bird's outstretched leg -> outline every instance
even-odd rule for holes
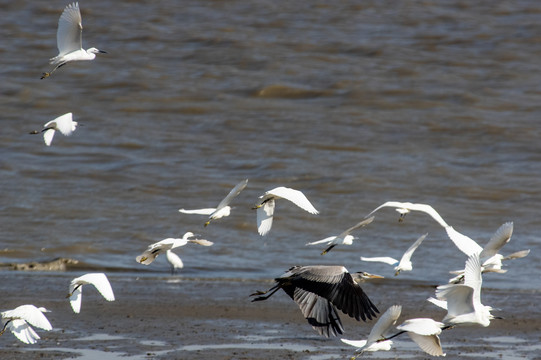
[[[331,245],[324,250],[323,251],[321,254],[321,255],[325,255],[327,253],[336,246],[336,244],[332,244],[334,245]]]
[[[40,79],[43,79],[48,77],[55,71],[60,67],[66,64],[66,62],[62,63],[58,65],[52,70],[50,71],[52,72],[46,72],[42,73],[42,75]]]
[[[38,134],[45,131],[52,129],[54,129],[54,127],[46,127],[48,128],[44,128],[40,131],[35,130],[28,133],[31,134]]]
[[[4,333],[7,327],[7,325],[13,320],[9,319],[11,320],[8,320],[5,324],[3,328],[0,332],[0,336]]]
[[[408,331],[401,331],[393,335],[388,337],[384,337],[376,341],[379,342],[386,341],[394,338],[398,336],[407,332]]]
[[[73,292],[70,293],[66,295],[66,298],[70,298],[77,289],[83,285],[81,284],[77,285],[74,289]]]
[[[260,208],[265,205],[268,201],[272,200],[272,198],[268,198],[270,199],[267,199],[263,201],[259,204],[254,205],[252,208],[252,210],[255,210]]]
[[[250,295],[251,296],[265,295],[266,294],[270,292],[271,293],[265,296],[260,296],[256,298],[253,299],[252,302],[256,301],[260,301],[268,299],[271,296],[281,288],[281,287],[279,284],[266,291],[258,291]]]

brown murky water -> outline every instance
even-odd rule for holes
[[[50,69],[47,60],[57,54],[55,39],[57,20],[66,2],[25,2],[0,0],[0,73],[1,141],[0,174],[0,263],[19,263],[64,257],[79,260],[90,268],[112,268],[129,273],[144,270],[149,274],[166,273],[169,268],[162,257],[147,268],[133,260],[149,243],[190,230],[216,243],[210,248],[187,246],[178,251],[185,263],[184,275],[207,278],[272,279],[293,264],[344,264],[347,268],[393,276],[388,265],[360,263],[359,256],[399,256],[421,233],[430,233],[413,257],[414,272],[399,275],[408,280],[445,283],[448,270],[462,267],[465,259],[434,221],[422,214],[411,214],[400,225],[393,210],[382,211],[373,224],[355,233],[360,239],[350,247],[337,248],[322,258],[320,250],[303,244],[342,232],[384,201],[393,200],[433,204],[447,222],[484,245],[503,222],[514,221],[514,236],[502,253],[532,249],[528,258],[508,263],[508,274],[486,278],[484,287],[539,290],[539,250],[539,210],[541,202],[541,70],[541,5],[535,1],[407,1],[320,2],[256,1],[82,1],[84,48],[94,46],[109,52],[94,61],[68,64],[43,81],[39,74]],[[280,185],[302,190],[321,213],[315,217],[286,202],[278,202],[273,230],[263,239],[257,233],[253,205],[260,193]],[[205,217],[177,213],[179,208],[215,207],[233,185],[245,177],[251,181],[234,203],[233,214],[204,228]],[[28,132],[69,111],[81,125],[71,137],[56,136],[50,149]]]
[[[184,247],[186,271],[210,276],[271,277],[295,263],[340,263],[376,272],[389,271],[388,267],[357,262],[358,256],[398,255],[423,232],[430,232],[425,244],[418,251],[417,272],[403,275],[418,278],[429,270],[435,280],[465,260],[433,220],[423,215],[410,216],[406,224],[397,224],[394,211],[383,212],[372,226],[356,233],[361,239],[351,247],[322,258],[316,248],[306,248],[303,244],[343,231],[383,201],[394,200],[431,203],[453,227],[485,243],[502,222],[515,221],[515,232],[507,252],[532,248],[531,254],[494,285],[531,287],[519,277],[540,270],[537,262],[541,157],[539,97],[541,93],[539,4],[534,1],[494,2],[343,2],[339,4],[244,1],[143,1],[82,3],[85,47],[95,46],[108,52],[91,62],[71,63],[41,82],[38,75],[50,68],[46,60],[56,54],[56,24],[64,3],[2,1],[2,55],[0,192],[1,262],[18,262],[68,256],[93,265],[140,269],[134,258],[149,242],[193,231],[217,243],[213,248]],[[278,185],[302,189],[321,213],[318,217],[301,212],[291,204],[279,203],[273,230],[265,239],[257,236],[252,205],[261,193]],[[249,186],[235,201],[232,216],[202,228],[205,217],[179,214],[177,209],[215,206],[236,182],[249,177]],[[40,137],[27,134],[49,120],[69,111],[82,126],[70,137],[56,136],[52,148],[45,147]],[[165,261],[144,270],[166,271]]]

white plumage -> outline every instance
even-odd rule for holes
[[[46,123],[41,131],[43,133],[43,138],[46,146],[50,146],[56,131],[60,131],[63,135],[68,136],[72,134],[75,131],[78,124],[77,122],[73,121],[73,116],[71,112],[63,115]],[[29,134],[39,134],[40,131],[33,131]]]
[[[395,277],[402,271],[411,271],[413,268],[411,258],[414,252],[420,245],[428,234],[424,234],[415,241],[407,250],[403,255],[399,261],[391,257],[360,257],[361,261],[378,262],[383,262],[395,267]]]
[[[430,355],[435,356],[443,356],[447,355],[443,351],[439,336],[445,326],[443,323],[435,321],[429,318],[417,318],[404,321],[401,325],[397,326],[397,330],[406,331],[412,340],[424,351]]]
[[[90,60],[95,59],[97,53],[107,53],[94,47],[92,47],[86,50],[82,48],[82,19],[78,3],[76,2],[66,6],[58,21],[57,38],[58,55],[50,59],[49,64],[56,65],[52,71],[48,73],[43,73],[41,78],[43,79],[51,75],[55,70],[69,62],[73,61]]]
[[[389,331],[395,324],[401,313],[402,306],[398,305],[393,305],[387,309],[387,310],[377,321],[372,328],[367,339],[365,340],[355,340],[341,339],[341,341],[347,344],[359,348],[355,351],[362,353],[366,351],[386,351],[390,350],[393,343],[392,340],[379,341],[385,337]]]
[[[40,338],[30,325],[48,331],[52,330],[51,324],[43,313],[49,311],[42,307],[38,308],[33,305],[22,305],[12,310],[8,310],[0,313],[3,327],[0,332],[0,336],[7,330],[11,331],[19,340],[27,344],[35,344]]]
[[[511,254],[518,256],[512,257],[504,257],[498,253],[504,245],[510,241],[513,229],[513,222],[504,223],[494,234],[484,248],[471,238],[455,230],[452,226],[448,225],[434,208],[431,205],[406,202],[389,201],[379,206],[366,216],[370,216],[379,210],[384,207],[395,207],[401,214],[401,220],[409,211],[418,211],[423,212],[429,215],[444,228],[448,236],[457,247],[461,251],[469,257],[475,254],[480,254],[480,259],[483,266],[483,271],[501,272],[502,260],[507,259],[512,259],[526,256],[529,252],[529,249]]]
[[[326,254],[328,252],[337,245],[343,244],[344,245],[352,245],[353,241],[356,238],[349,233],[361,227],[365,226],[369,224],[373,221],[374,217],[370,217],[361,221],[355,225],[349,228],[340,234],[336,236],[327,237],[327,238],[313,242],[308,243],[305,245],[311,245],[326,244],[327,248],[323,250],[322,255]]]
[[[258,231],[261,236],[265,236],[269,232],[272,227],[273,217],[275,206],[275,200],[282,198],[287,200],[293,203],[302,209],[312,214],[318,214],[318,212],[302,192],[297,190],[285,187],[278,187],[266,192],[266,193],[259,197],[260,201],[254,208],[257,209],[257,223]]]
[[[80,312],[82,296],[82,289],[83,285],[92,284],[104,298],[108,301],[114,301],[115,299],[113,291],[109,282],[105,274],[101,273],[89,273],[77,278],[72,280],[69,286],[69,293],[68,295],[72,309],[76,313]]]
[[[245,179],[237,184],[219,204],[216,208],[207,208],[187,210],[188,209],[179,209],[180,213],[190,214],[209,215],[209,220],[203,225],[206,226],[213,220],[218,219],[229,216],[231,211],[231,207],[229,205],[235,197],[239,195],[242,190],[247,186],[248,180],[249,179]]]
[[[182,238],[167,238],[155,243],[149,245],[147,249],[140,255],[136,257],[136,261],[142,264],[147,265],[151,264],[159,254],[166,252],[175,248],[183,246],[189,243],[195,243],[204,246],[209,246],[213,245],[213,242],[203,239],[188,239],[195,236],[192,232],[186,232]],[[171,259],[174,256],[170,255]],[[177,265],[179,264],[177,261]]]
[[[494,318],[489,311],[493,308],[481,304],[481,293],[482,279],[480,259],[478,253],[467,258],[464,276],[464,284],[449,284],[438,286],[436,290],[436,298],[440,300],[447,300],[447,314],[442,321],[447,325],[479,325],[486,327],[490,325],[490,320]]]

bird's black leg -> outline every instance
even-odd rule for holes
[[[58,65],[50,72],[46,72],[42,73],[41,79],[47,78],[48,77],[55,71],[59,68],[65,65],[68,62],[63,62],[65,63],[62,63]]]
[[[331,245],[324,250],[321,254],[321,255],[325,255],[327,253],[336,246],[336,244],[332,244],[334,245]]]
[[[380,342],[389,340],[398,336],[402,334],[408,332],[406,331],[401,331],[389,337],[383,338],[376,341],[379,342]]]
[[[268,299],[271,296],[281,288],[280,284],[276,285],[267,291],[258,291],[250,295],[251,296],[263,295],[269,293],[270,291],[270,294],[266,296],[260,296],[256,298],[253,299],[252,302],[256,301],[260,301]]]
[[[0,336],[4,333],[6,329],[8,324],[13,320],[11,319],[9,320],[5,323],[5,324],[3,328],[0,332]]]

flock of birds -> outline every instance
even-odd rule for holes
[[[354,357],[368,351],[390,350],[393,343],[392,339],[405,333],[425,352],[434,356],[444,356],[439,336],[443,331],[457,326],[472,325],[487,327],[495,317],[490,313],[496,309],[481,303],[482,274],[488,272],[505,273],[502,262],[527,256],[530,250],[524,250],[505,256],[499,253],[501,249],[511,238],[513,226],[511,222],[503,224],[484,247],[446,223],[431,205],[390,201],[376,208],[358,223],[339,234],[306,244],[310,246],[325,245],[321,254],[325,255],[336,246],[351,245],[355,238],[352,232],[373,222],[375,213],[386,207],[395,208],[400,214],[399,222],[410,212],[422,212],[430,216],[443,227],[451,241],[466,255],[465,268],[452,272],[455,276],[446,284],[436,287],[435,296],[426,300],[446,310],[446,315],[439,321],[428,318],[405,319],[400,325],[396,325],[402,311],[402,305],[392,305],[380,316],[365,340],[341,340],[357,349]],[[294,266],[275,280],[275,285],[268,290],[252,293],[253,301],[264,301],[281,289],[297,304],[308,323],[321,335],[326,337],[342,335],[344,330],[338,311],[358,320],[368,321],[376,318],[379,311],[359,284],[368,279],[382,277],[362,272],[350,274],[344,266],[310,266]],[[56,67],[42,75],[42,79],[47,78],[60,67],[71,61],[93,60],[97,53],[106,53],[95,48],[82,49],[82,23],[78,2],[66,6],[59,20],[57,35],[58,55],[49,61]],[[40,337],[31,326],[49,331],[53,329],[45,314],[47,309],[30,305],[23,305],[14,309],[1,312],[2,324],[1,336],[8,329],[23,343],[34,344]],[[281,186],[267,191],[260,196],[255,206],[258,233],[262,236],[268,235],[272,227],[276,201],[283,198],[309,213],[317,215],[318,211],[301,191]],[[134,260],[148,266],[161,254],[165,254],[173,272],[183,267],[183,262],[172,250],[190,243],[206,246],[214,245],[211,241],[200,239],[190,231],[181,238],[168,238],[152,244]],[[68,297],[74,313],[80,313],[83,284],[91,284],[109,301],[115,301],[114,294],[106,275],[102,273],[90,273],[71,280]],[[215,208],[189,209],[179,209],[181,213],[208,216],[205,227],[215,220],[229,216],[232,209],[230,204],[248,184],[248,178],[237,184]],[[67,113],[45,124],[41,131],[33,131],[32,135],[42,133],[46,145],[50,147],[56,130],[66,136],[75,131],[77,124],[73,119],[72,113]],[[399,260],[389,257],[360,257],[365,262],[381,262],[394,266],[395,276],[402,271],[412,271],[412,255],[428,235],[424,234],[411,245]]]

